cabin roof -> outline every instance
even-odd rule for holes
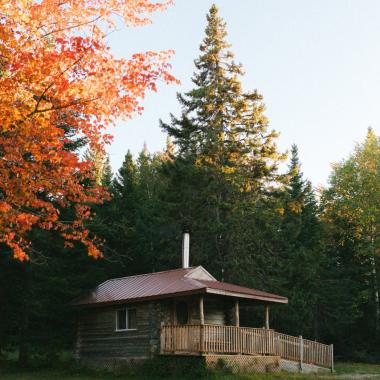
[[[146,274],[111,279],[100,284],[89,294],[73,301],[72,304],[76,306],[96,306],[132,302],[136,302],[150,299],[167,298],[183,295],[208,293],[250,299],[272,303],[288,303],[287,298],[273,294],[258,290],[218,281],[201,266],[189,268],[183,268]]]

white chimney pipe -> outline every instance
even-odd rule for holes
[[[186,233],[183,233],[182,246],[182,268],[189,268],[189,251],[190,239],[190,235],[188,232],[184,232]]]

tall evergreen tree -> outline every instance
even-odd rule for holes
[[[138,236],[139,248],[144,254],[143,258],[140,256],[139,260],[142,265],[142,270],[151,271],[156,271],[162,269],[167,269],[164,262],[160,262],[163,257],[160,248],[160,237],[163,227],[161,220],[161,210],[159,198],[164,184],[158,170],[162,164],[164,157],[160,154],[150,154],[145,144],[137,159],[138,177],[138,207],[136,221],[136,225]]]
[[[93,222],[92,229],[106,241],[104,249],[107,259],[118,263],[119,270],[110,268],[113,276],[121,276],[130,273],[132,274],[135,267],[135,263],[133,259],[137,250],[136,220],[136,216],[138,204],[138,196],[137,183],[138,171],[136,163],[130,151],[128,151],[121,166],[113,179],[109,188],[112,195],[111,200],[97,210],[97,217]]]
[[[120,263],[118,271],[110,265],[110,276],[117,276],[154,271],[160,268],[166,269],[164,264],[160,263],[159,257],[163,257],[156,253],[160,251],[158,244],[161,227],[161,210],[159,206],[158,195],[162,187],[162,182],[158,170],[163,159],[163,155],[150,155],[145,144],[136,161],[129,150],[126,155],[123,164],[116,174],[111,186],[112,200],[97,210],[97,217],[93,220],[92,228],[98,235],[105,239],[106,243],[104,250],[108,259],[116,260]]]
[[[212,168],[235,181],[245,190],[265,184],[270,179],[276,180],[276,169],[278,161],[281,157],[274,142],[278,134],[273,131],[268,131],[268,120],[264,114],[265,108],[262,97],[256,90],[252,92],[243,92],[240,79],[243,74],[242,67],[233,61],[233,54],[228,50],[230,46],[226,41],[226,24],[218,15],[217,7],[213,4],[207,17],[208,24],[205,31],[206,36],[200,47],[201,55],[195,62],[196,71],[192,79],[196,88],[183,95],[179,94],[178,99],[182,107],[182,113],[180,119],[173,116],[171,125],[162,123],[162,127],[174,138],[174,142],[178,148],[180,157],[195,160],[199,164]]]
[[[114,179],[113,183],[113,187],[115,191],[117,196],[123,198],[127,197],[133,194],[136,186],[136,179],[137,171],[136,164],[133,158],[132,154],[129,150],[126,154],[123,162]],[[132,203],[134,199],[131,199],[130,202],[127,201],[126,203]]]
[[[110,162],[109,155],[107,155],[105,159],[103,170],[102,180],[101,182],[102,186],[104,186],[108,188],[110,187],[113,179],[113,175],[112,168]]]
[[[169,188],[168,203],[178,205],[172,211],[172,217],[178,219],[177,237],[181,225],[191,229],[193,233],[193,246],[198,255],[192,258],[195,262],[216,267],[220,277],[231,276],[233,271],[226,269],[235,261],[239,261],[239,252],[235,252],[233,238],[237,225],[241,220],[241,207],[252,206],[252,196],[257,200],[269,186],[278,180],[277,163],[284,157],[278,153],[274,140],[277,136],[276,132],[268,130],[268,121],[264,114],[265,108],[261,96],[257,91],[243,92],[239,78],[243,75],[242,67],[234,62],[233,55],[229,50],[230,45],[226,41],[226,24],[218,15],[217,7],[213,4],[207,16],[206,35],[200,47],[201,55],[195,61],[196,71],[193,76],[194,89],[183,95],[177,95],[182,108],[181,116],[177,118],[172,115],[170,124],[161,123],[162,127],[174,140],[178,153],[175,161],[167,166],[166,172],[172,184],[172,192]]]
[[[281,323],[284,330],[294,334],[300,333],[310,337],[318,337],[318,314],[317,309],[318,305],[319,281],[321,253],[323,252],[323,229],[318,217],[318,208],[316,199],[310,182],[303,179],[297,146],[293,145],[291,151],[291,157],[288,175],[289,181],[282,195],[282,215],[276,236],[278,240],[277,248],[282,264],[277,275],[278,279],[279,290],[289,298],[289,308],[287,313],[281,315]]]

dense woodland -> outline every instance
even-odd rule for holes
[[[218,15],[216,7],[212,7],[207,17],[207,26],[192,78],[193,88],[186,93],[177,95],[182,109],[180,115],[162,115],[160,126],[168,136],[165,151],[151,154],[145,146],[137,158],[128,151],[120,169],[113,174],[106,156],[86,146],[86,140],[73,137],[69,124],[62,127],[71,141],[66,148],[82,156],[93,164],[94,180],[86,185],[102,184],[112,196],[101,205],[94,205],[96,215],[86,223],[89,230],[105,241],[101,247],[105,258],[94,260],[80,243],[65,247],[62,237],[53,231],[32,230],[29,237],[33,244],[29,262],[18,262],[9,255],[1,255],[0,298],[0,354],[18,351],[21,364],[25,364],[31,354],[54,359],[61,351],[71,349],[75,332],[73,321],[75,312],[68,304],[73,298],[109,278],[180,267],[181,231],[188,230],[191,234],[191,265],[202,265],[219,279],[273,292],[289,298],[289,305],[273,308],[270,324],[279,331],[334,344],[336,355],[341,358],[374,361],[380,359],[380,139],[370,128],[364,141],[353,148],[352,154],[333,166],[327,187],[316,190],[303,174],[296,144],[287,153],[279,151],[276,145],[277,133],[270,128],[270,123],[266,116],[263,96],[257,90],[247,91],[241,87],[242,66],[235,62],[227,40],[225,23]],[[69,220],[73,217],[74,210],[66,209],[61,213]]]

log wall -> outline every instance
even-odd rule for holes
[[[189,296],[141,303],[84,309],[78,315],[76,348],[75,353],[76,358],[80,360],[87,358],[129,358],[138,359],[150,357],[159,352],[160,346],[160,329],[162,324],[177,325],[176,308],[176,302],[186,302],[188,306],[189,324],[200,324],[199,305],[199,296]],[[234,303],[224,297],[210,296],[204,296],[204,315],[206,324],[223,326],[232,323]],[[137,330],[128,331],[116,331],[116,310],[125,307],[136,309]]]
[[[166,302],[146,302],[146,303],[122,305],[98,308],[91,308],[81,311],[78,317],[76,351],[76,355],[77,359],[92,358],[127,358],[140,359],[149,357],[155,354],[159,350],[160,340],[160,329],[161,321],[164,323],[171,323],[170,314],[170,305]],[[136,316],[137,326],[136,330],[122,331],[116,331],[116,310],[125,307],[136,309]]]

